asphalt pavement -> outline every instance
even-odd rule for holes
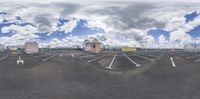
[[[167,50],[168,51],[142,51],[125,53],[118,51],[105,51],[99,54],[92,54],[78,50],[62,50],[58,51],[49,51],[44,53],[29,55],[22,53],[0,53],[0,99],[200,99],[200,62],[195,61],[200,59],[198,54],[182,52],[180,51],[176,52]],[[24,64],[16,64],[20,57],[24,62]]]

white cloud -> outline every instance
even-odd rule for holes
[[[199,0],[194,0],[190,1],[186,0],[169,0],[165,1],[161,0],[145,0],[141,1],[135,0],[95,0],[95,2],[199,2]],[[19,0],[21,1],[17,0],[1,0],[1,2],[36,2],[43,3],[58,2],[94,2],[94,0],[78,0],[74,1],[68,0],[42,0],[44,1],[38,0],[27,0],[29,1],[25,0]]]
[[[166,46],[166,45],[168,42],[167,38],[162,34],[163,35],[160,35],[158,39],[159,41],[160,46],[162,47]]]
[[[153,28],[160,28],[169,31],[174,31],[170,33],[170,43],[174,41],[179,40],[182,42],[189,42],[192,38],[186,33],[195,27],[200,24],[200,18],[198,17],[193,21],[189,23],[185,23],[184,15],[191,12],[195,11],[199,8],[199,4],[195,3],[179,3],[167,2],[163,3],[159,2],[151,2],[155,0],[144,0],[150,2],[144,3],[132,2],[136,0],[129,2],[115,1],[111,0],[102,2],[98,1],[79,2],[77,1],[73,3],[65,0],[55,1],[58,2],[53,4],[54,0],[41,1],[38,0],[34,1],[27,1],[28,3],[20,4],[22,3],[2,3],[1,1],[2,6],[0,8],[3,11],[11,13],[6,16],[0,17],[0,22],[7,18],[7,20],[11,21],[16,21],[14,16],[20,16],[24,22],[29,22],[35,25],[37,28],[29,27],[22,27],[16,26],[6,27],[2,29],[3,32],[7,32],[12,29],[18,33],[11,38],[15,37],[18,39],[23,37],[30,38],[34,38],[36,35],[32,32],[49,32],[50,35],[53,31],[57,30],[57,18],[63,18],[71,20],[60,27],[61,32],[63,30],[67,33],[72,31],[77,25],[78,20],[81,19],[87,20],[87,24],[85,26],[92,29],[99,28],[103,29],[105,33],[98,33],[94,35],[90,35],[90,37],[96,37],[106,44],[115,45],[130,45],[136,44],[139,46],[144,45],[146,40],[152,45],[156,45],[154,37],[147,34],[147,31]],[[84,37],[69,36],[62,40],[57,39],[53,39],[50,43],[51,45],[58,46],[69,44],[70,45],[76,44],[80,44],[84,38],[88,38],[83,36]],[[127,42],[122,42],[117,38],[122,35],[122,38],[126,38]],[[165,41],[161,35],[160,37],[161,42]],[[175,0],[178,1],[183,2],[187,1],[179,0]],[[36,3],[29,3],[34,2]],[[45,2],[47,3],[40,3]],[[155,1],[161,1],[157,0]],[[75,18],[75,20],[72,19]]]
[[[12,45],[22,44],[26,41],[28,41],[34,39],[38,37],[36,34],[37,30],[36,28],[30,25],[23,26],[15,25],[10,25],[12,26],[7,26],[2,28],[2,33],[7,33],[11,31],[11,32],[15,34],[10,37],[0,37],[1,41],[3,42],[0,42],[7,45],[11,44]]]
[[[71,20],[63,25],[64,26],[61,26],[59,30],[62,31],[64,31],[66,33],[72,32],[74,29],[75,27],[76,29],[77,23],[79,20],[77,19],[73,19]]]

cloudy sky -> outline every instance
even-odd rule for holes
[[[43,0],[41,3],[41,0],[0,0],[0,44],[11,45],[23,45],[27,41],[36,41],[40,43],[44,40],[44,45],[49,45],[53,47],[61,47],[77,45],[82,45],[82,43],[85,39],[96,38],[100,40],[105,45],[110,45],[117,46],[121,45],[134,46],[138,46],[142,47],[146,46],[155,48],[160,47],[168,48],[173,47],[180,47],[184,44],[191,43],[200,43],[200,2],[197,0],[190,0],[190,2],[187,0],[143,0],[143,2],[138,1],[134,0],[97,0],[75,0],[72,2],[65,0]]]

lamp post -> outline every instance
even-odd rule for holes
[[[195,54],[197,54],[197,40],[200,40],[200,39],[196,38],[194,38],[195,42],[195,47],[194,45],[195,49]]]
[[[148,52],[147,47],[148,43],[147,45],[148,41],[147,40],[149,39],[145,38],[144,41],[145,39],[145,52],[147,53]]]
[[[40,39],[42,42],[42,46],[41,51],[43,54],[44,50],[43,45],[45,39],[42,37],[37,39]]]
[[[23,46],[22,42],[26,39],[21,38],[17,40],[21,43],[18,48],[21,50],[23,50],[25,48],[21,46]]]

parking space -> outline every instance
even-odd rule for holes
[[[132,99],[134,96],[137,99],[145,99],[154,95],[153,99],[160,99],[164,95],[166,99],[174,97],[169,97],[172,93],[176,92],[173,96],[178,99],[183,96],[188,98],[180,98],[183,99],[188,99],[190,96],[190,92],[197,94],[199,84],[200,70],[199,63],[195,63],[195,62],[178,55],[177,53],[172,51],[158,52],[152,51],[154,52],[148,51],[148,53],[134,52],[109,51],[105,51],[101,53],[97,54],[92,54],[77,50],[64,50],[60,51],[49,51],[42,54],[35,54],[29,55],[21,53],[12,53],[2,54],[2,58],[5,54],[9,56],[1,61],[0,62],[0,93],[0,97],[5,96],[5,99],[12,99],[11,95],[18,98],[17,99],[23,98],[36,99],[51,99],[59,97],[61,99],[65,99],[67,94],[71,94],[67,97],[70,99],[80,99],[84,98],[88,99],[92,97],[96,99],[103,99],[105,98],[112,99]],[[19,56],[25,63],[17,65],[16,61],[19,60]]]
[[[135,62],[135,61],[131,59],[127,56],[126,57],[124,53],[117,53],[117,56],[115,61],[114,62],[112,67],[114,70],[123,71],[135,69],[140,66],[140,64]]]
[[[119,51],[108,51],[110,52],[106,52],[99,54],[93,54],[85,55],[88,57],[82,57],[84,61],[86,61],[90,64],[95,66],[96,67],[103,69],[107,71],[128,71],[133,70],[140,67],[141,66],[147,66],[158,59],[159,56],[150,56],[150,54],[145,56],[146,55],[138,55],[138,53],[137,52],[131,53],[126,53]]]
[[[51,57],[53,55],[57,55],[53,53],[51,54],[43,53],[45,54],[34,54],[30,55],[21,53],[10,53],[7,55],[3,55],[5,56],[0,57],[0,62],[1,66],[4,66],[18,68],[30,68],[35,67],[43,63],[43,59],[44,60],[46,61],[52,59],[48,57]]]
[[[1,61],[7,58],[9,56],[5,54],[4,55],[0,55],[0,61]]]
[[[197,54],[190,52],[176,52],[176,54],[192,62],[194,62],[199,63],[200,61],[200,53],[195,53]]]

